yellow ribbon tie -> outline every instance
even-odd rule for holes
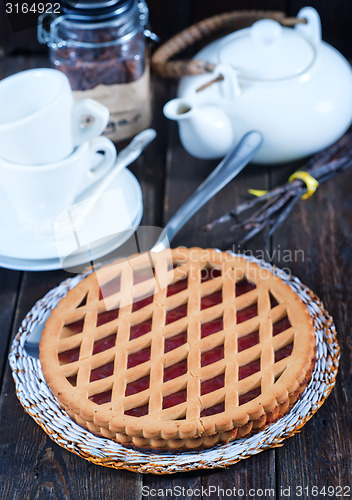
[[[291,182],[296,179],[300,179],[301,180],[305,183],[307,188],[307,192],[300,198],[304,200],[308,198],[314,194],[319,185],[319,182],[307,172],[305,171],[296,171],[290,176],[288,181]]]
[[[320,183],[306,171],[296,171],[289,177],[288,181],[291,182],[296,179],[300,179],[305,183],[307,188],[307,192],[303,195],[302,195],[301,199],[306,199],[313,195],[318,187]],[[268,191],[266,190],[248,189],[248,192],[253,195],[259,197],[264,196]]]
[[[263,196],[263,195],[267,194],[268,191],[266,190],[260,190],[252,189],[248,189],[248,192],[253,195],[259,197]]]

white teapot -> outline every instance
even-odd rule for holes
[[[178,91],[178,98],[168,102],[164,108],[165,117],[178,121],[181,141],[185,149],[192,155],[199,158],[217,158],[225,155],[247,131],[258,130],[264,135],[264,143],[253,160],[257,163],[278,163],[300,159],[314,153],[332,144],[344,134],[352,123],[352,70],[346,59],[336,50],[321,39],[321,23],[317,10],[306,6],[298,13],[298,18],[306,19],[306,23],[298,24],[293,29],[282,27],[277,21],[266,19],[256,22],[252,27],[240,30],[210,44],[194,57],[217,64],[212,73],[182,78]]]

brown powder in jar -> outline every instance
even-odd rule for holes
[[[95,88],[99,84],[109,85],[123,83],[129,83],[137,80],[143,75],[145,68],[145,44],[143,32],[123,44],[117,43],[117,44],[104,47],[63,47],[56,50],[54,65],[68,76],[73,90],[87,90]],[[101,30],[95,33],[85,32],[84,40],[79,41],[91,43],[101,43],[110,42],[111,39],[106,32],[102,33],[103,36],[99,36]]]

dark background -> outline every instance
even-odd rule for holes
[[[232,10],[267,9],[284,11],[291,15],[296,15],[299,9],[307,5],[315,7],[321,15],[324,40],[332,44],[347,57],[352,57],[352,0],[233,0],[147,0],[150,11],[150,17],[152,28],[160,37],[162,41],[166,41],[169,37],[197,21],[213,15]],[[36,17],[31,15],[14,15],[11,19],[5,12],[5,5],[8,0],[0,0],[0,50],[5,48],[6,53],[44,52],[45,48],[39,45],[36,40]],[[31,4],[34,0],[25,0]]]

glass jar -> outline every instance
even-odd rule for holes
[[[156,37],[146,27],[148,20],[148,9],[144,1],[132,0],[110,0],[102,1],[84,0],[78,1],[63,0],[61,4],[61,11],[60,15],[45,14],[39,18],[38,33],[38,40],[49,45],[52,65],[66,74],[69,79],[76,98],[93,98],[110,108],[110,121],[104,134],[115,141],[130,137],[149,126],[151,118],[150,99],[149,59],[145,37]]]

